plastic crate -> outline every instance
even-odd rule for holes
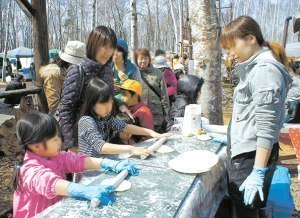
[[[285,167],[277,166],[276,170],[275,170],[271,185],[269,194],[268,199],[268,205],[274,204],[274,217],[277,218],[289,218],[291,217],[293,212],[294,206],[293,198],[290,191],[290,186],[291,182],[290,179],[290,175],[287,168]]]

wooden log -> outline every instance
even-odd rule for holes
[[[24,96],[32,94],[37,94],[41,92],[41,88],[37,87],[30,89],[22,89],[6,91],[0,93],[0,99],[2,98],[11,97],[20,96]]]

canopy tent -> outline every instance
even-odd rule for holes
[[[290,57],[295,58],[300,57],[300,42],[295,42],[297,43],[292,43],[286,44],[286,48],[285,49],[287,57]]]
[[[7,56],[7,58],[26,58],[33,57],[34,55],[33,49],[31,49],[24,47],[21,46],[21,47],[16,48],[12,50],[8,51]],[[5,53],[1,53],[0,56],[1,57],[3,58],[4,54]]]

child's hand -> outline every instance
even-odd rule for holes
[[[115,189],[113,186],[93,185],[87,185],[74,183],[70,183],[68,187],[68,194],[72,197],[84,198],[90,200],[94,199],[95,198],[100,200],[103,205],[109,205],[116,201],[116,197],[113,195],[109,193]]]
[[[150,134],[151,137],[156,138],[160,138],[167,137],[167,138],[173,135],[170,133],[168,133],[160,134],[154,131],[153,130]]]
[[[139,173],[137,169],[133,163],[127,160],[122,160],[118,161],[107,159],[105,157],[101,163],[101,167],[106,170],[110,170],[117,173],[121,172],[123,170],[127,170],[130,174],[134,175],[138,175]]]
[[[142,155],[147,155],[151,154],[149,155],[154,155],[154,152],[148,149],[140,147],[136,147],[132,146],[134,147],[131,149],[131,154],[139,156]]]

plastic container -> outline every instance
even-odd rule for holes
[[[185,136],[198,135],[199,129],[201,132],[201,105],[194,104],[190,104],[185,107],[185,112],[182,127],[182,134]]]
[[[270,205],[274,205],[274,217],[277,218],[289,218],[291,217],[293,212],[294,206],[293,198],[290,191],[290,183],[291,185],[290,176],[288,170],[286,167],[277,166],[276,170],[275,170],[271,185],[269,194],[268,199],[268,206]]]

